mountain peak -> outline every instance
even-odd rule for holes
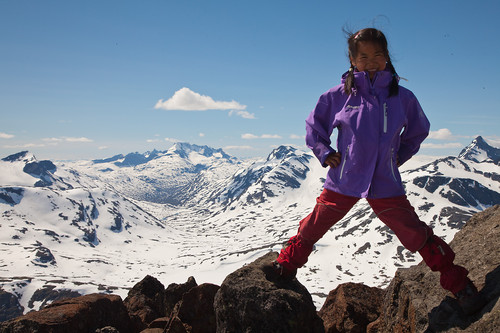
[[[36,160],[35,156],[31,153],[27,151],[21,151],[21,152],[10,155],[2,159],[2,161],[9,162],[21,161],[26,163],[36,161]]]
[[[207,145],[201,146],[197,145],[183,142],[176,142],[169,150],[169,152],[176,153],[182,157],[188,157],[189,153],[195,152],[206,157],[209,157],[219,155],[223,158],[230,159],[231,157],[224,152],[221,148],[217,149],[206,146]]]
[[[471,160],[477,162],[482,162],[487,160],[491,160],[496,163],[500,162],[500,149],[492,146],[487,143],[481,136],[477,136],[469,145],[462,150],[458,157],[464,159]]]
[[[268,161],[275,159],[280,160],[286,157],[291,156],[295,156],[296,151],[297,149],[291,146],[284,146],[282,145],[275,149],[268,155],[267,160]]]

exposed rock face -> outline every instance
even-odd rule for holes
[[[173,311],[175,306],[178,302],[182,300],[183,295],[193,288],[197,286],[197,284],[194,277],[190,277],[187,282],[183,284],[179,284],[173,283],[168,286],[165,292],[165,312],[168,317]]]
[[[378,288],[372,287],[357,283],[347,283],[339,286],[334,290],[330,292],[324,304],[318,314],[323,320],[326,333],[347,332],[365,332],[368,325],[379,317],[380,313],[380,308],[383,297],[383,290]]]
[[[183,295],[181,301],[178,302],[173,310],[169,324],[166,329],[166,333],[177,333],[180,329],[180,322],[186,332],[195,333],[211,333],[216,331],[216,319],[214,309],[214,299],[216,294],[220,287],[216,285],[207,283],[193,288]]]
[[[5,291],[0,288],[0,306],[2,310],[0,314],[0,322],[15,318],[23,314],[23,308],[19,303],[18,298],[14,295]]]
[[[148,275],[141,281],[134,286],[129,292],[127,297],[124,302],[127,309],[133,322],[134,330],[139,331],[147,327],[147,325],[155,319],[165,315],[164,300],[165,287],[158,280]]]
[[[243,267],[226,277],[220,289],[216,295],[214,304],[217,321],[217,332],[253,332],[257,333],[295,332],[299,333],[314,332],[324,332],[322,321],[317,314],[311,297],[303,285],[295,279],[288,283],[282,284],[276,284],[267,280],[261,268],[263,264],[276,259],[278,253],[270,252],[249,265]]]
[[[383,310],[382,314],[378,321],[370,326],[369,332],[426,332],[443,331],[452,332],[456,331],[465,332],[492,332],[500,326],[500,305],[498,301],[500,293],[500,204],[473,216],[467,223],[463,229],[457,233],[450,245],[456,253],[455,263],[465,266],[469,271],[469,276],[489,302],[479,313],[465,317],[454,298],[446,291],[439,286],[439,274],[432,272],[423,262],[410,268],[397,270],[396,275],[387,289],[382,306]]]
[[[91,294],[83,296],[56,302],[39,311],[31,312],[23,316],[5,323],[0,328],[0,332],[4,333],[13,332],[47,332],[56,333],[79,332],[94,332],[98,329],[108,326],[114,327],[121,333],[133,332],[130,328],[129,317],[120,297],[116,295]]]

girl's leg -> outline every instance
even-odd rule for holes
[[[443,288],[450,291],[455,294],[464,289],[470,281],[467,277],[468,271],[464,268],[453,263],[455,255],[449,245],[440,238],[434,235],[432,229],[419,219],[413,208],[405,196],[380,199],[369,199],[368,201],[379,219],[387,225],[396,235],[404,246],[412,252],[419,252],[425,262],[432,271],[437,271],[441,273],[440,282]]]
[[[345,216],[352,207],[359,199],[354,197],[347,196],[331,191],[325,189],[317,199],[317,203],[312,212],[300,222],[299,226],[298,233],[289,240],[286,248],[282,249],[278,258],[277,262],[288,271],[293,271],[301,267],[306,263],[315,243],[337,222]]]

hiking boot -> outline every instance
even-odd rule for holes
[[[267,264],[263,265],[262,269],[266,276],[266,279],[272,282],[287,282],[292,280],[296,277],[297,269],[288,269],[276,261],[274,261]]]
[[[455,296],[465,315],[471,315],[482,309],[486,305],[486,300],[482,294],[478,292],[478,291],[474,284],[469,279],[469,281],[465,288],[455,294]]]

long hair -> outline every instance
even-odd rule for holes
[[[398,76],[394,67],[392,64],[388,49],[388,43],[386,37],[380,30],[373,28],[365,28],[355,33],[351,33],[344,30],[348,38],[347,40],[348,44],[348,53],[349,59],[356,57],[358,52],[358,42],[370,42],[378,44],[382,49],[387,60],[387,68],[392,72],[392,80],[389,89],[389,96],[397,95],[399,91],[399,83]],[[350,95],[355,86],[354,79],[354,67],[351,63],[344,85],[344,90],[346,94]]]

